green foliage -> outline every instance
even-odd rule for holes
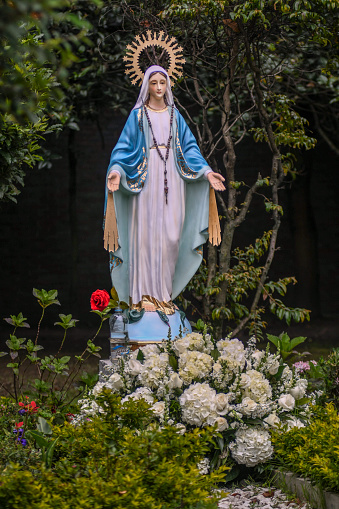
[[[305,342],[307,338],[305,337],[296,337],[291,339],[287,333],[283,332],[278,336],[267,334],[267,337],[270,342],[274,344],[277,349],[277,352],[282,358],[284,362],[290,355],[299,353],[295,351],[296,346]]]
[[[339,348],[335,348],[326,359],[322,358],[320,360],[316,366],[311,366],[310,375],[314,378],[321,378],[323,384],[324,394],[321,400],[328,402],[332,402],[335,407],[339,412]]]
[[[18,410],[21,409],[12,398],[0,397],[0,438],[1,442],[0,455],[0,464],[1,470],[12,462],[16,463],[26,468],[34,468],[40,459],[40,452],[32,447],[28,446],[24,447],[17,439],[18,438],[17,433],[14,433],[16,423],[23,420],[22,416],[18,414]],[[27,420],[27,428],[35,429],[36,425],[36,416],[31,414]]]
[[[51,99],[60,98],[60,90],[50,90],[51,84],[49,79],[51,70],[57,80],[65,80],[67,73],[67,69],[77,58],[74,53],[74,49],[81,43],[86,43],[86,32],[91,26],[86,20],[76,15],[72,11],[77,2],[66,0],[42,0],[38,2],[27,0],[2,1],[0,8],[0,39],[3,49],[0,58],[1,77],[0,86],[2,92],[0,104],[0,111],[6,113],[13,114],[16,119],[28,118],[34,122],[37,107],[39,107],[41,91],[47,92]],[[67,34],[61,34],[61,25],[66,22],[76,28],[75,33]],[[90,0],[91,3],[100,3],[95,0]],[[33,70],[32,77],[28,73]]]
[[[308,478],[313,482],[330,491],[339,491],[339,418],[336,408],[331,404],[327,404],[325,408],[315,407],[313,419],[307,427],[301,428],[294,428],[287,432],[283,433],[277,431],[272,433],[272,441],[274,445],[276,457],[284,468],[304,477]]]
[[[122,309],[123,310],[125,310],[129,308],[129,306],[126,302],[122,301],[120,301],[118,294],[114,286],[113,288],[112,286],[111,293],[112,298],[109,303],[109,307],[110,309],[118,307]]]
[[[16,202],[17,196],[20,192],[19,187],[24,185],[24,178],[26,170],[37,165],[41,168],[49,165],[48,152],[41,147],[45,135],[60,131],[66,124],[72,129],[71,107],[66,103],[61,84],[65,85],[69,66],[78,58],[73,51],[81,44],[87,44],[86,33],[91,26],[87,21],[72,12],[76,3],[68,0],[43,0],[39,2],[32,2],[28,0],[3,1],[0,6],[0,41],[2,49],[0,59],[0,200]],[[61,27],[66,22],[74,28],[71,34],[61,33]],[[97,0],[88,2],[98,4]]]
[[[309,122],[293,109],[294,101],[286,96],[281,94],[266,94],[265,98],[267,111],[275,118],[272,123],[275,139],[278,146],[282,145],[294,148],[304,148],[308,150],[315,147],[316,139],[307,135],[305,131],[305,125]],[[265,128],[252,128],[255,141],[269,141]]]
[[[13,390],[4,386],[9,395],[17,402],[23,398],[23,394],[29,392],[39,404],[51,410],[65,413],[68,406],[89,387],[97,381],[97,376],[90,376],[85,371],[82,375],[80,371],[83,365],[91,356],[100,357],[99,352],[101,348],[95,345],[94,341],[101,328],[104,321],[109,318],[109,309],[100,313],[100,324],[97,332],[93,338],[88,340],[83,352],[72,360],[70,356],[61,353],[64,346],[68,330],[75,327],[78,320],[74,319],[71,314],[59,314],[60,321],[54,323],[63,329],[63,335],[56,354],[40,356],[39,352],[44,349],[38,342],[41,324],[45,314],[45,310],[52,305],[60,305],[57,290],[33,289],[33,293],[42,309],[41,316],[37,327],[38,331],[35,340],[17,337],[15,333],[18,328],[30,328],[22,313],[5,318],[6,322],[14,328],[13,332],[5,342],[9,352],[0,352],[0,356],[9,354],[11,361],[6,365],[13,378]],[[27,371],[29,366],[33,366],[36,372],[34,381],[28,378]]]
[[[225,467],[209,475],[201,475],[196,465],[204,456],[212,439],[212,430],[196,430],[183,436],[175,428],[167,426],[161,429],[154,422],[154,416],[145,400],[130,401],[122,406],[120,397],[105,391],[100,400],[102,415],[82,425],[75,426],[67,424],[53,428],[53,434],[46,438],[46,432],[30,432],[30,440],[46,451],[53,444],[54,452],[51,470],[45,468],[46,458],[41,458],[32,471],[26,470],[18,465],[7,465],[0,478],[0,505],[5,509],[13,508],[18,504],[34,509],[71,508],[79,505],[85,509],[111,507],[124,509],[130,507],[145,509],[216,509],[219,495],[211,495],[212,489],[225,478]]]
[[[303,308],[291,308],[285,305],[281,300],[276,298],[275,294],[286,295],[288,285],[297,283],[294,277],[288,277],[274,281],[267,281],[263,287],[261,285],[261,278],[264,266],[258,263],[268,250],[272,231],[267,231],[261,238],[257,238],[254,244],[243,249],[235,248],[232,258],[233,264],[226,274],[221,274],[217,271],[213,278],[209,278],[207,268],[204,263],[185,289],[200,297],[207,295],[212,296],[211,303],[211,309],[212,325],[222,319],[226,321],[228,330],[232,330],[246,317],[250,317],[247,327],[251,333],[262,339],[262,329],[267,326],[262,317],[268,311],[274,314],[289,325],[292,319],[296,322],[302,322],[310,319],[310,311]],[[226,302],[224,306],[216,306],[214,298],[220,293],[223,282],[227,284]],[[261,286],[262,302],[259,308],[252,309],[250,304],[253,293]],[[190,302],[180,295],[179,300],[187,307]],[[209,316],[204,316],[206,322]]]
[[[42,290],[38,290],[34,288],[33,289],[33,294],[38,300],[38,302],[43,309],[44,309],[53,304],[57,304],[60,305],[60,303],[56,298],[58,294],[57,290],[53,290],[47,291],[43,289]]]
[[[41,150],[41,142],[43,139],[43,135],[60,130],[60,124],[56,124],[52,127],[49,120],[41,108],[36,111],[37,116],[35,121],[28,121],[20,123],[15,122],[12,116],[0,113],[0,200],[10,200],[16,202],[16,197],[20,192],[17,185],[24,186],[25,168],[30,168],[43,161],[43,154]],[[51,82],[50,87],[54,86]],[[41,111],[41,116],[38,115]]]

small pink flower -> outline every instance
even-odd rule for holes
[[[300,361],[293,364],[293,365],[297,371],[298,370],[299,372],[303,372],[309,370],[310,370],[310,366],[308,361],[304,362],[305,361]]]

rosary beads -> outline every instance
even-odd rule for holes
[[[156,139],[154,133],[152,125],[147,109],[146,105],[144,105],[144,109],[145,113],[151,132],[153,138],[153,142],[156,149],[160,158],[164,163],[164,188],[166,204],[168,203],[168,194],[169,188],[168,190],[167,170],[166,165],[169,155],[170,146],[172,137],[172,128],[174,113],[174,106],[172,103],[171,109],[170,120],[169,137],[166,146],[166,153],[164,157],[160,150]]]

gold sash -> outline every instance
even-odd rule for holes
[[[106,212],[105,216],[104,237],[104,248],[109,251],[115,252],[119,248],[118,241],[118,231],[114,204],[113,193],[108,193]]]
[[[215,193],[214,189],[210,185],[209,202],[209,225],[208,229],[209,235],[209,240],[212,245],[216,246],[220,244],[221,240],[221,231],[218,212],[217,207]]]

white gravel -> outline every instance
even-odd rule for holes
[[[218,505],[219,509],[252,509],[256,508],[265,509],[311,509],[308,504],[295,499],[294,501],[290,501],[288,496],[279,489],[273,488],[275,487],[267,488],[253,485],[249,485],[243,488],[231,489],[229,495],[220,501]]]

